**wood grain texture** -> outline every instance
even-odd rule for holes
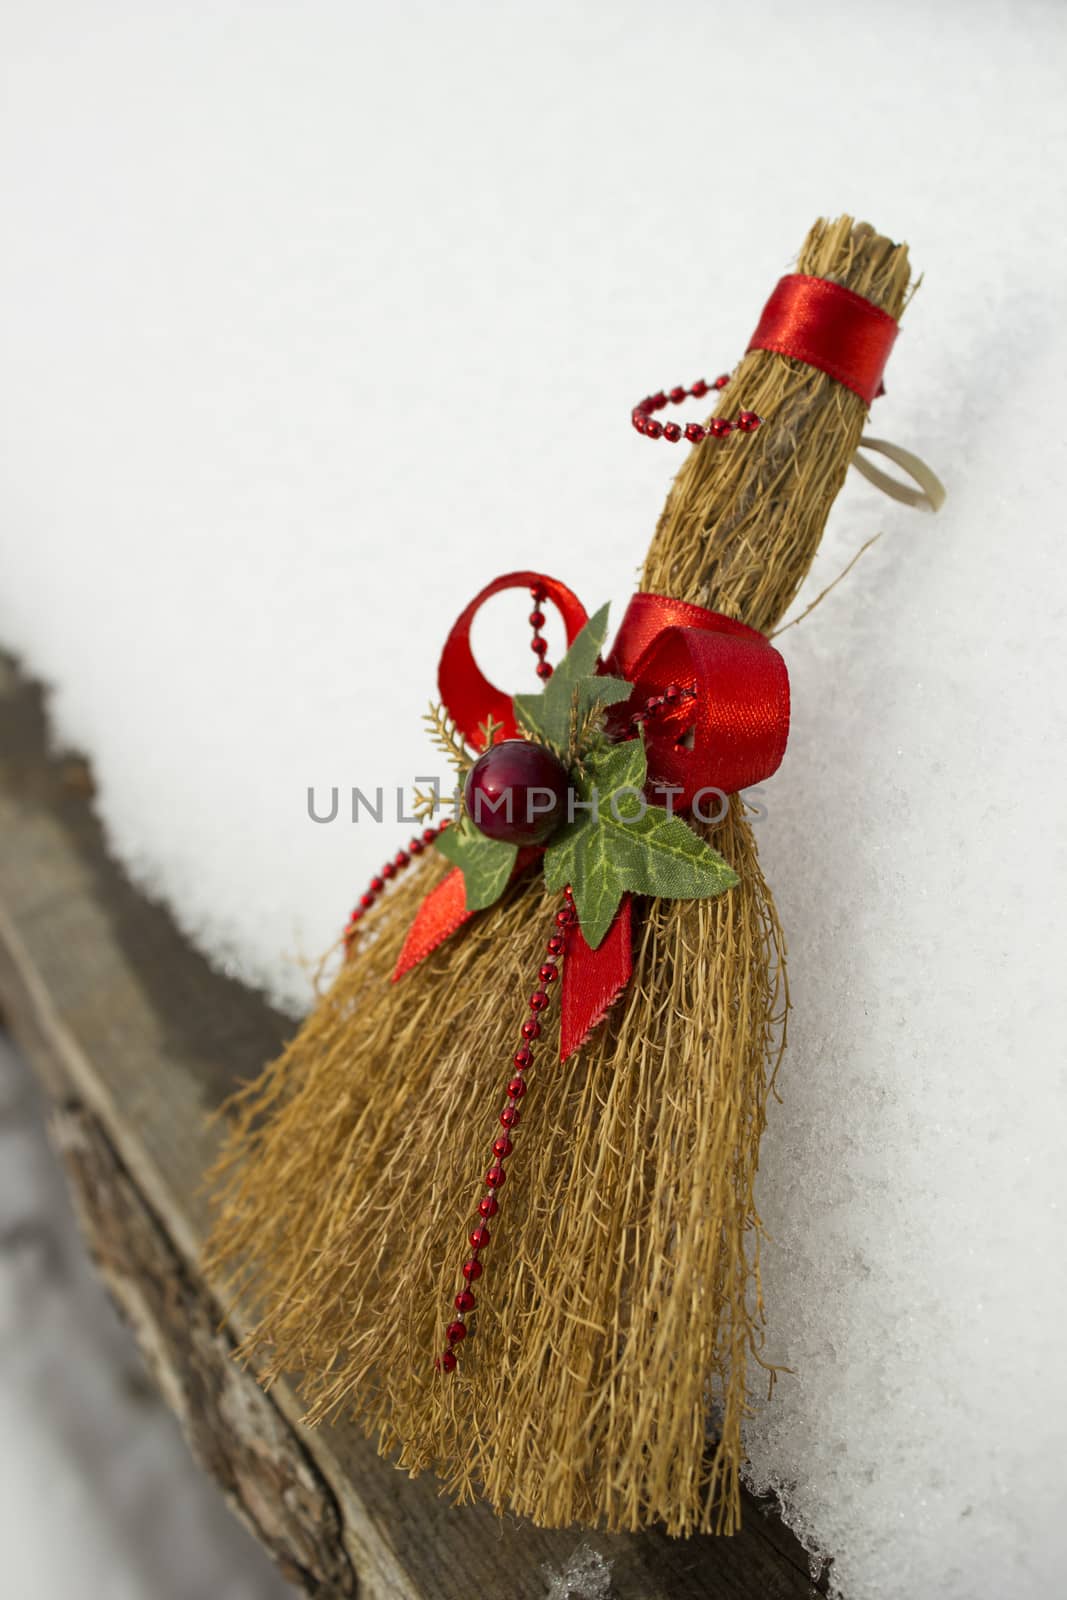
[[[810,1581],[807,1556],[773,1516],[749,1501],[743,1531],[733,1539],[670,1540],[656,1532],[616,1537],[581,1531],[547,1532],[515,1519],[499,1520],[484,1506],[452,1507],[426,1478],[409,1480],[381,1458],[362,1436],[344,1427],[304,1429],[292,1391],[280,1383],[267,1396],[229,1354],[244,1330],[224,1325],[215,1294],[196,1267],[208,1218],[201,1182],[218,1142],[206,1115],[274,1053],[292,1026],[253,991],[213,971],[182,937],[167,912],[135,889],[109,856],[91,805],[91,779],[83,762],[49,755],[41,693],[0,656],[0,1001],[5,1019],[36,1067],[54,1102],[54,1132],[92,1250],[165,1396],[179,1415],[195,1453],[291,1580],[309,1594],[387,1596],[410,1600],[465,1600],[481,1591],[526,1600],[567,1593],[566,1576],[597,1555],[604,1561],[604,1594],[619,1600],[806,1600],[825,1588]]]

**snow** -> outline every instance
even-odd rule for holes
[[[1065,1447],[1062,1249],[1064,846],[1063,501],[1064,12],[1055,5],[657,7],[623,0],[609,7],[236,5],[39,2],[1,18],[0,170],[8,235],[0,263],[0,638],[53,684],[56,735],[89,751],[113,847],[220,963],[300,1007],[314,960],[403,826],[310,822],[306,788],[395,786],[433,768],[419,723],[447,626],[472,594],[499,571],[543,563],[593,604],[624,600],[679,455],[632,435],[627,411],[649,389],[729,368],[814,216],[851,208],[911,244],[925,281],[906,317],[874,428],[929,458],[950,490],[937,519],[906,512],[855,478],[838,502],[806,600],[832,579],[873,531],[885,536],[814,614],[780,640],[792,673],[796,726],[783,770],[765,789],[761,847],[789,935],[796,1014],[762,1168],[771,1353],[794,1369],[748,1432],[755,1483],[777,1485],[792,1524],[835,1557],[835,1580],[852,1600],[1055,1594],[1067,1551],[1057,1487]],[[523,600],[499,597],[477,640],[496,681],[528,681]]]
[[[0,1590],[14,1600],[254,1600],[283,1600],[294,1593],[195,1465],[174,1422],[147,1379],[130,1335],[122,1328],[83,1253],[26,1068],[0,1034]]]

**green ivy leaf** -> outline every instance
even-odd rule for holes
[[[512,875],[517,854],[517,845],[491,839],[477,831],[468,818],[445,829],[435,840],[436,849],[462,871],[464,879],[465,903],[467,911],[482,910],[496,902],[503,893]]]
[[[606,824],[615,843],[615,866],[627,889],[632,892],[664,898],[694,899],[713,897],[738,884],[738,877],[721,856],[680,817],[669,814],[664,808],[649,805],[644,813],[619,824],[610,815]]]
[[[592,709],[595,704],[606,707],[629,699],[633,686],[625,680],[608,675],[597,675],[581,683],[578,689],[578,710],[580,715]]]
[[[572,707],[577,693],[579,715],[588,710],[598,701],[605,706],[628,698],[631,687],[620,679],[595,676],[597,662],[605,642],[609,607],[606,603],[588,620],[557,667],[542,693],[516,695],[513,702],[517,720],[527,732],[561,751],[566,751],[570,736]]]
[[[592,761],[584,778],[579,781],[574,821],[566,825],[546,849],[545,878],[548,889],[560,890],[569,882],[573,889],[582,932],[591,947],[596,948],[606,935],[624,893],[631,892],[666,898],[703,898],[718,895],[739,882],[731,867],[679,817],[670,815],[663,807],[647,805],[642,792],[646,777],[646,756],[641,738],[607,748]]]
[[[582,799],[590,800],[595,791],[602,801],[615,796],[619,805],[625,804],[621,792],[628,790],[642,791],[647,780],[647,760],[643,739],[639,737],[625,742],[605,745],[592,761],[584,781]]]

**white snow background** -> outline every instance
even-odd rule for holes
[[[761,1170],[771,1354],[795,1370],[748,1430],[754,1483],[778,1487],[792,1525],[835,1558],[835,1580],[849,1600],[1054,1596],[1065,1592],[1063,1177],[1064,626],[1065,10],[1053,4],[751,4],[425,5],[41,0],[0,13],[0,194],[0,639],[53,685],[56,736],[89,752],[113,848],[218,961],[296,1007],[308,999],[307,963],[331,942],[366,878],[411,830],[308,820],[306,786],[406,784],[432,760],[419,723],[448,626],[469,597],[499,571],[543,565],[593,604],[625,599],[682,449],[633,435],[628,409],[650,389],[730,368],[814,217],[849,209],[910,244],[925,281],[907,314],[871,428],[921,452],[944,475],[950,501],[936,519],[889,503],[854,475],[837,504],[805,601],[832,579],[873,532],[884,536],[815,613],[779,640],[792,672],[795,725],[783,770],[765,789],[760,845],[789,935],[795,1017]],[[531,685],[524,596],[501,597],[478,637],[491,677]]]

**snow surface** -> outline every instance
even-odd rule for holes
[[[794,683],[795,731],[759,837],[790,939],[795,1022],[762,1172],[771,1353],[795,1370],[748,1432],[756,1483],[778,1485],[795,1527],[835,1556],[836,1580],[851,1600],[1062,1593],[1065,1289],[1062,1272],[1064,740],[1064,10],[1056,5],[794,5],[380,6],[39,0],[0,17],[0,169],[7,236],[0,258],[0,636],[53,684],[56,731],[91,753],[114,848],[220,962],[300,1006],[313,960],[404,827],[308,821],[305,790],[401,784],[432,767],[419,725],[446,627],[471,594],[497,572],[543,562],[593,603],[625,597],[679,455],[631,434],[628,407],[651,387],[729,368],[814,216],[850,209],[909,241],[926,279],[906,318],[874,430],[922,452],[944,475],[951,499],[936,520],[905,511],[855,479],[838,502],[807,599],[877,530],[885,536],[815,614],[782,638]],[[501,598],[480,636],[497,681],[529,681],[523,599]]]
[[[294,1594],[250,1535],[230,1515],[216,1489],[195,1465],[177,1426],[145,1373],[131,1336],[120,1326],[98,1278],[89,1267],[44,1130],[28,1071],[0,1033],[0,1590],[8,1600],[281,1600]]]

